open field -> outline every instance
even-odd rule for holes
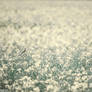
[[[10,1],[0,1],[0,89],[7,89],[11,92],[92,92],[92,2],[90,1],[77,1],[79,2],[74,1],[70,1],[66,2],[62,1],[53,1],[55,2],[49,1],[21,1],[15,0],[17,1],[8,0]]]

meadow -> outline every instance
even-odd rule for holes
[[[35,2],[37,1],[19,1],[15,0],[17,1],[0,1],[0,89],[7,89],[11,92],[92,92],[92,6],[92,2],[62,2],[57,1],[55,2],[41,1]]]

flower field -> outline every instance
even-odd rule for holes
[[[15,0],[17,1],[0,1],[0,89],[6,89],[10,92],[92,92],[92,6],[92,2],[68,2],[58,1],[54,2],[46,1],[41,2],[41,1],[35,2],[37,1],[19,1]]]

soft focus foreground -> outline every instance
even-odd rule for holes
[[[20,2],[16,1],[8,2],[3,1],[2,3],[0,0],[0,89],[7,89],[11,92],[92,92],[92,10],[91,6],[92,2],[52,2],[38,2],[26,1]]]

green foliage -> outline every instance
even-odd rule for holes
[[[46,88],[45,84],[44,84],[40,82],[39,82],[34,85],[38,87],[39,87],[40,91],[41,92],[45,92]]]

